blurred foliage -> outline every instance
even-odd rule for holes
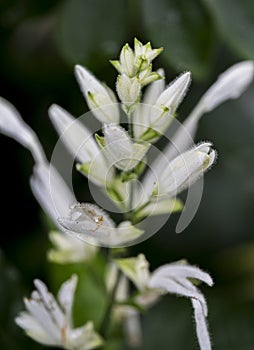
[[[116,74],[107,60],[117,58],[121,45],[128,41],[132,45],[134,35],[144,42],[151,40],[154,47],[164,46],[165,50],[158,62],[158,66],[164,66],[169,80],[185,69],[193,72],[192,88],[179,112],[181,120],[188,114],[207,87],[216,79],[217,75],[236,61],[254,58],[254,4],[252,0],[155,0],[98,0],[94,1],[88,0],[1,0],[0,5],[0,95],[11,101],[40,137],[49,158],[57,138],[47,118],[47,108],[55,101],[75,115],[83,113],[86,107],[72,73],[74,63],[86,64],[101,80],[107,81],[113,88]],[[209,320],[215,350],[254,349],[253,329],[254,323],[254,251],[253,247],[254,173],[254,129],[253,96],[253,86],[240,100],[227,103],[201,121],[197,140],[212,140],[219,153],[218,163],[210,173],[206,175],[203,199],[197,215],[186,231],[178,236],[174,231],[178,215],[172,216],[163,230],[147,241],[132,248],[132,253],[144,252],[151,263],[151,269],[164,263],[185,258],[210,272],[216,281],[215,287],[208,292],[210,316]],[[42,219],[40,210],[31,193],[28,182],[33,164],[29,153],[10,140],[1,136],[0,140],[1,154],[2,225],[0,267],[0,347],[4,350],[27,349],[42,349],[39,345],[25,337],[13,322],[14,315],[22,308],[22,296],[31,292],[33,279],[39,277],[49,282],[53,290],[57,290],[61,282],[74,272],[78,272],[82,281],[77,289],[83,303],[75,305],[78,324],[95,313],[98,323],[104,307],[103,290],[96,287],[95,275],[102,279],[101,262],[97,261],[92,274],[81,266],[59,266],[46,264],[47,236],[47,227]],[[161,350],[170,348],[174,350],[197,349],[191,317],[191,307],[186,300],[172,297],[165,299],[143,317],[145,335],[143,348],[149,350],[159,346]],[[88,199],[87,182],[76,174],[75,183],[82,198]],[[98,301],[96,310],[89,307],[94,300]],[[77,313],[78,308],[84,309],[84,314]],[[113,343],[112,348],[120,348]],[[11,227],[4,229],[6,223]]]

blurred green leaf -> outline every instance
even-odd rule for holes
[[[90,61],[98,61],[101,57],[103,60],[115,57],[119,51],[128,31],[127,2],[123,0],[110,0],[106,1],[98,0],[66,0],[59,14],[59,20],[57,34],[57,38],[61,52],[66,61],[72,64],[85,62],[86,64]]]
[[[191,0],[187,1],[181,0],[142,0],[142,8],[144,16],[144,23],[146,31],[146,35],[152,42],[154,46],[164,46],[166,53],[168,62],[178,71],[186,70],[190,70],[196,78],[202,79],[208,72],[214,45],[213,27],[208,13],[199,0]]]
[[[244,58],[254,58],[254,1],[244,0],[240,1],[236,0],[203,0],[204,3],[207,4],[211,11],[211,13],[214,17],[215,23],[222,36],[226,39],[230,46]]]

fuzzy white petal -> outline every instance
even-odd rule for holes
[[[209,274],[203,271],[197,267],[184,264],[183,264],[171,263],[173,264],[168,264],[160,267],[156,270],[154,272],[157,276],[168,277],[168,278],[172,277],[189,278],[193,278],[201,281],[204,282],[210,286],[214,285],[213,284],[213,281]]]
[[[170,147],[168,152],[171,159],[179,152],[183,152],[193,143],[193,139],[197,130],[198,123],[203,114],[212,110],[227,100],[238,98],[248,87],[253,80],[254,72],[254,61],[244,61],[234,65],[220,75],[216,82],[215,82],[201,98],[199,102],[185,121],[182,127],[178,129],[172,140],[173,147]]]
[[[199,344],[201,350],[212,350],[210,338],[206,321],[205,315],[204,315],[202,306],[199,300],[193,299],[192,300],[192,304],[194,309],[194,313],[196,325],[196,331]]]

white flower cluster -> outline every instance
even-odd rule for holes
[[[113,247],[123,245],[140,237],[145,232],[135,225],[148,216],[172,212],[181,209],[181,202],[176,200],[176,195],[191,185],[215,163],[216,153],[210,142],[202,142],[193,146],[192,141],[200,117],[228,99],[238,97],[247,87],[253,78],[253,62],[249,61],[238,63],[222,74],[212,87],[206,92],[185,122],[182,128],[176,131],[171,144],[167,145],[164,150],[153,162],[142,178],[140,187],[134,180],[144,171],[145,158],[152,144],[158,140],[170,125],[190,83],[190,72],[185,72],[166,87],[163,70],[153,73],[152,62],[162,49],[152,49],[150,43],[143,45],[135,38],[133,51],[127,44],[122,48],[119,61],[111,61],[119,73],[116,85],[117,94],[129,125],[128,132],[120,124],[120,110],[117,97],[109,87],[99,81],[83,66],[75,66],[75,73],[82,92],[92,113],[102,124],[102,133],[93,136],[88,128],[61,107],[54,105],[49,108],[49,116],[67,149],[78,161],[77,169],[85,175],[117,205],[126,215],[125,220],[118,225],[97,205],[89,203],[77,203],[74,195],[58,172],[47,160],[40,142],[31,128],[24,122],[15,108],[6,100],[0,98],[0,132],[15,139],[32,152],[35,163],[30,183],[33,193],[42,207],[52,220],[58,230],[51,233],[50,238],[55,247],[49,251],[49,259],[58,263],[73,263],[92,259],[98,251],[96,244]],[[117,313],[125,318],[127,331],[130,335],[133,343],[137,343],[140,333],[137,310],[119,305],[128,298],[128,279],[132,281],[140,292],[135,302],[142,307],[148,307],[166,292],[187,297],[191,300],[194,310],[198,338],[201,350],[210,350],[211,346],[206,323],[207,307],[204,297],[192,281],[199,280],[211,286],[213,282],[208,274],[197,268],[181,262],[165,265],[150,274],[148,263],[142,254],[136,258],[119,259],[115,261],[115,265],[123,274],[116,292]],[[73,276],[70,280],[66,281],[60,289],[57,300],[49,293],[46,286],[39,280],[35,281],[36,291],[33,292],[30,300],[25,300],[27,311],[20,314],[15,321],[31,337],[44,345],[61,346],[66,349],[88,350],[98,347],[102,344],[102,339],[93,329],[92,322],[77,328],[73,327],[71,315],[74,292],[77,284],[77,277]],[[111,274],[108,290],[113,290],[115,273]],[[149,84],[145,92],[142,97],[142,88]]]
[[[237,64],[224,73],[212,87],[207,91],[184,124],[185,132],[177,131],[173,141],[174,146],[168,145],[146,172],[139,187],[134,181],[144,169],[145,157],[151,145],[165,132],[186,92],[190,82],[190,73],[183,73],[166,88],[162,70],[158,73],[152,72],[152,60],[160,53],[162,49],[152,49],[150,43],[143,45],[135,38],[134,51],[126,44],[120,54],[120,60],[112,62],[120,74],[118,79],[137,79],[141,87],[150,83],[144,94],[142,104],[137,104],[137,96],[122,99],[127,85],[117,85],[118,96],[122,102],[122,106],[125,111],[125,100],[133,106],[128,112],[129,132],[119,125],[120,117],[120,110],[116,95],[107,85],[100,82],[83,66],[75,66],[76,76],[87,103],[95,117],[102,123],[103,136],[96,135],[94,139],[89,129],[61,107],[53,104],[49,110],[49,116],[63,142],[70,152],[78,161],[77,169],[84,174],[107,195],[124,212],[131,211],[130,221],[125,221],[116,228],[114,223],[104,211],[95,205],[87,204],[77,204],[73,195],[54,167],[49,165],[36,135],[23,121],[14,107],[2,98],[0,102],[0,124],[1,132],[14,138],[30,150],[36,162],[31,184],[35,196],[60,229],[77,236],[87,242],[90,241],[105,245],[114,246],[123,245],[127,242],[140,236],[143,231],[133,226],[132,222],[136,223],[148,216],[166,213],[181,209],[181,203],[176,199],[176,195],[196,181],[215,162],[216,154],[210,142],[203,142],[188,149],[191,145],[184,135],[189,132],[191,136],[202,114],[216,107],[227,99],[238,97],[251,82],[253,74],[253,63],[248,61]],[[174,149],[178,149],[183,153],[176,155]]]

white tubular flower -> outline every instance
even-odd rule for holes
[[[251,83],[253,81],[254,73],[254,61],[243,61],[232,66],[219,76],[217,80],[202,97],[194,109],[185,121],[182,128],[177,131],[172,140],[172,147],[168,146],[166,151],[171,159],[180,151],[181,152],[185,151],[192,143],[197,129],[198,123],[203,114],[211,111],[227,100],[231,99],[235,99],[241,96]]]
[[[173,198],[176,194],[190,186],[206,171],[213,165],[216,159],[216,151],[212,149],[212,144],[208,142],[204,142],[197,145],[190,150],[180,155],[170,162],[163,155],[154,162],[150,168],[154,171],[149,171],[145,177],[143,183],[143,189],[146,194],[152,194],[156,196],[167,195]]]
[[[117,227],[111,218],[100,208],[98,206],[87,203],[78,203],[73,205],[70,209],[69,215],[66,217],[62,217],[58,218],[58,221],[64,231],[73,235],[84,241],[92,244],[96,243],[106,246],[120,246],[127,242],[134,240],[140,236],[144,232],[131,225],[130,221],[125,221],[118,225]]]
[[[58,223],[57,218],[62,215],[67,215],[69,210],[69,206],[75,201],[75,197],[66,184],[63,179],[54,167],[49,164],[43,163],[34,165],[33,174],[30,181],[31,188],[35,197],[41,206],[44,210],[51,218],[56,225],[61,228]]]
[[[39,280],[35,280],[34,283],[37,290],[33,291],[30,299],[25,299],[25,303],[27,311],[22,312],[15,320],[18,325],[26,332],[26,334],[39,343],[50,346],[56,346],[71,350],[87,350],[96,348],[102,345],[102,338],[94,331],[92,322],[88,322],[83,326],[77,328],[73,328],[72,323],[72,308],[74,295],[77,283],[77,276],[73,275],[70,279],[63,283],[58,293],[57,302],[54,297],[48,290],[45,284]]]
[[[197,336],[201,350],[211,350],[211,343],[206,323],[207,311],[207,305],[204,297],[198,289],[190,280],[191,279],[199,280],[210,286],[213,286],[213,281],[209,275],[201,270],[199,268],[181,263],[171,263],[163,266],[154,271],[149,281],[148,286],[159,290],[190,298],[193,306],[196,323],[196,330]]]
[[[31,128],[24,122],[19,113],[16,109],[11,103],[4,99],[0,97],[0,132],[5,135],[11,137],[30,150],[36,162],[44,162],[46,159],[45,155],[37,136]]]
[[[104,133],[104,154],[108,159],[110,163],[119,169],[125,171],[129,171],[135,168],[139,162],[143,159],[151,144],[145,143],[133,143],[129,135],[125,129],[115,124],[104,125],[103,131]]]
[[[76,65],[75,70],[76,76],[82,92],[86,100],[89,107],[97,119],[103,123],[118,123],[120,116],[116,98],[112,90],[108,87],[97,80],[92,73],[85,68],[79,65]]]
[[[154,142],[158,139],[158,137],[166,131],[173,119],[176,111],[187,91],[191,80],[191,76],[189,72],[186,72],[179,77],[170,84],[158,97],[155,101],[151,98],[146,100],[148,104],[143,106],[141,110],[137,110],[135,117],[135,122],[138,121],[143,120],[145,126],[141,129],[145,130],[142,135],[138,135],[141,139]],[[157,92],[161,90],[162,85],[158,84],[152,88]],[[144,115],[143,117],[136,114],[143,113]],[[140,127],[138,127],[139,131],[140,133]]]
[[[87,261],[91,260],[94,257],[98,250],[97,246],[86,244],[78,239],[72,236],[56,231],[52,231],[49,235],[50,240],[54,246],[54,247],[49,250],[47,254],[49,260],[56,263],[60,264],[75,263]]]
[[[153,106],[158,98],[162,93],[165,89],[165,79],[159,79],[148,86],[145,92],[143,97],[142,102],[137,105],[133,113],[133,127],[134,135],[136,139],[140,139],[143,134],[149,129],[150,125],[149,123],[150,119],[148,116],[151,111],[151,106]],[[160,69],[156,72],[163,78],[165,77],[164,69]]]
[[[99,186],[103,186],[107,183],[110,183],[113,179],[114,174],[113,169],[109,169],[109,165],[97,144],[93,138],[91,131],[86,128],[78,119],[76,119],[70,114],[62,108],[56,105],[52,105],[49,110],[49,115],[51,120],[63,142],[71,154],[81,162],[78,166],[78,170],[85,174],[94,183]]]
[[[132,110],[132,109],[139,100],[140,99],[141,91],[141,85],[139,81],[136,77],[130,78],[126,75],[124,74],[118,76],[116,85],[116,89],[119,97],[124,106],[124,110],[125,109],[127,113]]]

